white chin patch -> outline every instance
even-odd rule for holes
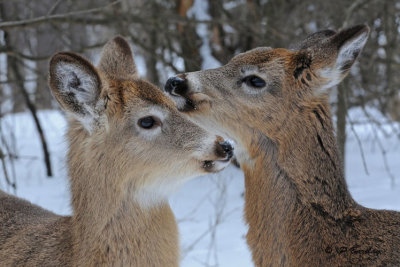
[[[179,96],[175,96],[173,95],[171,96],[175,103],[178,110],[181,109],[183,109],[185,107],[186,103],[187,100],[183,97]]]
[[[214,164],[213,171],[216,172],[222,171],[222,170],[228,166],[231,162],[230,160],[228,161],[218,161],[218,160],[213,162]]]
[[[152,184],[147,185],[137,190],[139,191],[134,192],[134,200],[143,208],[148,209],[164,203],[168,202],[169,196],[176,192],[188,179],[183,179],[185,178],[178,179],[175,177],[173,178],[164,178],[155,180]]]

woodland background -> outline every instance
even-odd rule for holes
[[[259,46],[288,47],[316,31],[326,29],[339,29],[361,23],[368,24],[371,29],[369,41],[350,75],[335,89],[330,98],[336,126],[338,145],[343,157],[348,154],[345,150],[347,137],[352,134],[357,152],[350,154],[360,158],[364,169],[359,171],[368,174],[368,164],[365,159],[362,125],[369,124],[370,137],[376,148],[374,152],[381,163],[382,173],[391,180],[391,187],[398,186],[400,172],[394,170],[389,163],[390,154],[384,140],[391,138],[398,147],[400,134],[400,2],[395,0],[338,0],[334,1],[256,0],[78,0],[0,0],[0,187],[16,192],[19,186],[27,188],[24,184],[27,178],[17,176],[18,168],[23,168],[26,162],[44,166],[39,176],[52,178],[59,168],[58,158],[51,154],[56,150],[52,141],[52,133],[47,132],[49,120],[39,114],[59,108],[52,96],[47,85],[48,60],[56,51],[72,51],[82,54],[96,63],[102,46],[118,33],[128,39],[133,49],[140,74],[162,88],[168,77],[177,73],[217,67],[226,63],[236,54]],[[33,123],[27,134],[39,144],[37,148],[24,153],[23,145],[27,142],[18,133],[16,126],[19,116],[23,117],[23,123]],[[351,158],[343,162],[352,162]]]

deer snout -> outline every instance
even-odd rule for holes
[[[217,136],[217,140],[215,142],[214,151],[213,155],[214,159],[210,160],[205,160],[203,163],[203,169],[207,172],[216,172],[220,171],[226,167],[230,164],[230,161],[234,154],[234,147],[232,142],[228,140],[224,140],[221,136]]]
[[[187,89],[187,81],[179,77],[175,76],[168,79],[164,87],[164,90],[168,93],[174,96],[182,96],[186,93]]]
[[[204,108],[208,107],[210,102],[210,98],[206,94],[193,90],[189,84],[188,80],[185,74],[181,74],[174,77],[169,78],[166,83],[164,87],[165,92],[169,95],[176,104],[179,111],[186,112],[195,111],[199,111],[199,108]]]
[[[228,161],[233,157],[233,152],[234,148],[231,143],[232,142],[226,141],[222,141],[224,142],[218,142],[216,148],[216,152],[217,156],[224,158],[227,162]]]

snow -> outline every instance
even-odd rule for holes
[[[187,183],[178,193],[171,197],[170,202],[178,221],[181,235],[182,257],[182,266],[198,267],[203,266],[228,266],[232,267],[252,266],[250,254],[245,241],[245,236],[247,229],[243,219],[243,198],[244,184],[242,172],[232,165],[221,173],[197,178]],[[66,143],[63,136],[66,128],[66,123],[62,113],[58,111],[44,111],[39,113],[39,117],[43,124],[49,145],[55,175],[52,179],[46,177],[39,140],[30,116],[26,113],[3,117],[0,122],[2,131],[9,137],[13,134],[16,141],[15,151],[21,157],[15,160],[17,188],[15,194],[56,213],[64,215],[70,214],[68,181],[66,177],[65,162]],[[393,129],[398,130],[398,126],[382,125],[383,130],[375,134],[369,122],[361,119],[364,113],[358,110],[348,116],[355,123],[353,127],[361,143],[369,175],[365,171],[358,141],[352,130],[348,128],[348,140],[346,150],[346,172],[348,185],[353,196],[360,204],[372,208],[400,210],[400,143],[398,138],[390,134]],[[0,173],[0,189],[13,193],[12,188],[6,186],[3,173]],[[384,150],[390,175],[385,166],[381,151]],[[382,121],[379,115],[373,114],[375,119]],[[0,147],[6,145],[0,141]]]

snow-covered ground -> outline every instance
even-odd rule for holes
[[[207,266],[237,267],[252,266],[251,259],[244,237],[247,230],[242,217],[243,203],[242,194],[244,190],[243,175],[241,171],[232,166],[218,174],[201,177],[189,182],[171,198],[170,202],[178,220],[181,235],[182,251],[182,266],[186,267]],[[66,142],[63,137],[66,125],[63,115],[58,111],[49,111],[39,113],[49,144],[55,176],[48,179],[42,161],[42,153],[37,134],[29,114],[19,114],[1,119],[1,130],[7,132],[8,138],[12,133],[17,141],[16,151],[20,157],[15,163],[15,167],[17,186],[16,195],[21,197],[59,214],[70,214],[68,183],[66,178],[65,163]],[[355,199],[361,204],[372,208],[400,210],[400,143],[398,138],[384,136],[379,130],[376,134],[368,123],[354,126],[359,142],[353,132],[349,127],[346,157],[346,172],[349,188]],[[13,193],[12,189],[6,186],[3,173],[0,173],[0,189]],[[367,168],[369,174],[367,176],[361,156],[359,143],[361,142]],[[382,155],[381,149],[385,150],[387,164],[386,168]],[[390,127],[384,126],[385,131],[390,131]],[[351,119],[360,117],[357,113]]]

